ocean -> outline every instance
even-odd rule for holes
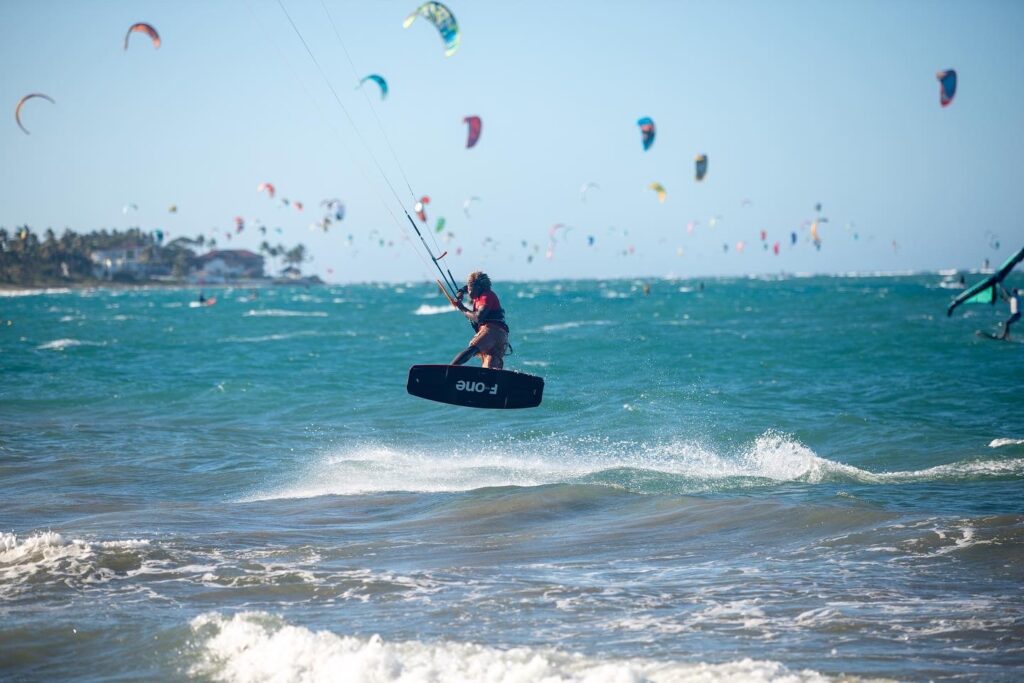
[[[67,680],[640,682],[653,681],[1021,680],[1024,660],[1024,344],[980,338],[1006,314],[1005,305],[964,307],[947,319],[949,295],[937,274],[506,283],[492,272],[509,320],[514,351],[505,367],[545,377],[543,405],[524,411],[478,411],[415,399],[404,390],[409,365],[449,362],[473,332],[428,283],[208,289],[217,305],[196,308],[196,288],[49,290],[0,295],[0,680]]]

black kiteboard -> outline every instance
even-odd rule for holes
[[[415,365],[410,368],[407,385],[407,393],[421,398],[454,405],[478,408],[503,409],[531,408],[541,404],[544,385],[543,378],[515,371],[466,366],[444,365]]]

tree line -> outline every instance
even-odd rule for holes
[[[213,250],[218,246],[215,239],[179,237],[164,244],[162,231],[145,232],[138,228],[109,231],[105,229],[81,234],[67,228],[59,237],[51,227],[39,235],[27,225],[10,230],[0,226],[0,284],[31,286],[97,282],[103,279],[96,276],[97,265],[92,258],[93,252],[119,248],[129,244],[135,247],[137,261],[146,266],[145,273],[160,274],[173,279],[183,278],[199,266],[200,255],[196,250]],[[298,268],[307,260],[307,249],[302,243],[290,248],[263,241],[258,252],[276,263]],[[111,279],[140,282],[151,278],[131,273],[114,273]]]

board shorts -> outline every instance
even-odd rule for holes
[[[476,346],[484,368],[503,369],[503,358],[506,352],[508,337],[508,333],[502,326],[489,324],[482,324],[470,342],[469,346]]]

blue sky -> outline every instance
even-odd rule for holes
[[[499,279],[917,270],[997,264],[1024,243],[1024,4],[1017,2],[448,2],[461,28],[461,47],[447,58],[437,31],[420,18],[407,30],[401,24],[416,2],[324,0],[342,38],[336,38],[320,0],[282,0],[342,101],[340,106],[275,0],[81,3],[41,1],[0,3],[0,55],[6,67],[1,90],[11,114],[0,130],[0,224],[77,229],[142,227],[176,236],[215,235],[221,247],[255,249],[261,240],[308,247],[314,259],[304,269],[335,281],[419,279],[433,274],[400,213],[420,195],[430,195],[428,232],[442,215],[453,237],[439,245],[456,276],[481,267]],[[346,203],[346,218],[326,232],[309,227],[320,218],[319,201],[337,196]],[[951,106],[940,108],[936,71],[956,68],[961,85]],[[390,97],[381,102],[371,84],[372,111],[355,83],[367,73],[381,73],[390,83]],[[138,33],[124,52],[124,31],[137,20],[155,25],[164,43],[156,50]],[[46,92],[57,104],[34,99],[22,111],[29,136],[15,125],[13,107],[28,92]],[[279,196],[304,202],[302,214],[255,191],[261,181],[274,182]],[[635,120],[649,115],[657,125],[656,143],[644,153]],[[484,119],[478,146],[465,149],[465,115]],[[808,222],[822,203],[821,250],[809,243]],[[693,157],[707,153],[710,171],[702,184],[693,178]],[[549,227],[557,222],[568,226],[547,259]],[[778,256],[762,248],[760,231],[783,243]],[[246,218],[247,230],[228,241],[236,215]],[[661,182],[669,195],[661,205],[648,185]],[[580,202],[580,187],[588,181],[600,184]],[[466,217],[463,200],[480,196]]]

